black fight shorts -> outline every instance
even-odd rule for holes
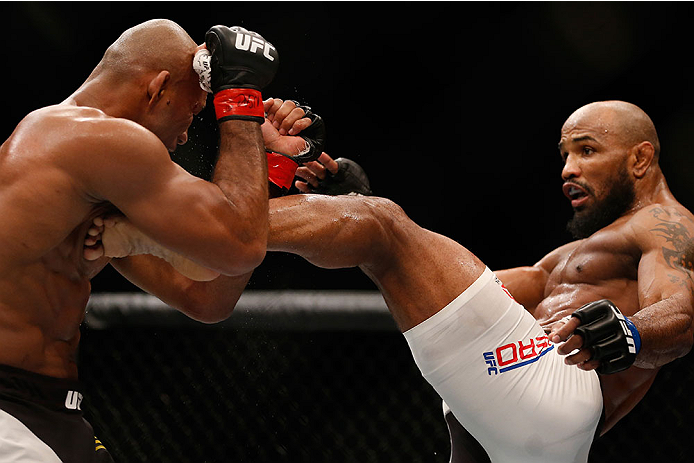
[[[81,404],[83,396],[80,383],[76,381],[49,377],[7,366],[0,365],[0,463],[6,463],[20,461],[33,461],[45,463],[112,463],[113,459],[106,449],[94,435],[92,426],[84,419]]]

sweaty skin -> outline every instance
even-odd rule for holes
[[[642,350],[634,365],[626,371],[611,375],[600,375],[604,401],[605,421],[601,431],[606,432],[641,400],[652,384],[660,366],[686,354],[690,350],[691,324],[691,271],[681,267],[669,253],[678,253],[674,241],[686,239],[694,227],[693,218],[689,212],[676,202],[663,198],[659,202],[623,217],[586,239],[560,247],[531,269],[516,269],[495,272],[515,297],[514,290],[524,284],[537,284],[544,297],[536,306],[529,300],[516,296],[548,332],[554,332],[565,323],[561,320],[586,303],[605,298],[615,303],[622,313],[635,323],[642,337]],[[568,357],[567,362],[589,370],[590,365],[581,363],[585,357],[574,358]],[[572,349],[562,345],[559,353],[568,354]],[[576,318],[567,323],[573,329],[579,324]],[[685,251],[679,250],[681,257],[685,258]]]
[[[673,197],[658,164],[660,146],[654,126],[646,114],[636,106],[624,102],[611,101],[590,104],[576,111],[561,128],[560,153],[565,163],[562,173],[565,193],[578,213],[600,208],[622,172],[634,191],[633,202],[612,222],[583,239],[572,242],[551,252],[534,266],[496,271],[498,276],[518,301],[526,307],[557,343],[568,341],[557,348],[568,363],[587,370],[596,369],[600,363],[590,360],[591,352],[583,348],[580,335],[567,340],[579,322],[575,317],[565,322],[566,317],[586,303],[605,298],[610,299],[634,322],[642,337],[642,348],[633,367],[620,373],[600,376],[606,417],[600,432],[606,432],[641,400],[652,384],[661,366],[688,353],[692,345],[692,322],[694,314],[694,216]],[[349,199],[304,198],[271,203],[269,249],[297,253],[319,266],[328,267],[357,265],[371,276],[383,293],[396,320],[403,332],[435,312],[468,286],[471,266],[477,274],[476,259],[464,248],[412,224],[396,206],[373,198],[359,199],[359,205],[343,203]],[[319,207],[332,221],[320,222]],[[310,236],[310,242],[296,244],[304,234]],[[414,236],[423,242],[406,242]],[[353,228],[358,229],[353,237],[347,234]],[[376,242],[363,252],[354,252]],[[465,277],[458,282],[452,275]]]
[[[567,184],[585,185],[590,193],[571,202],[586,208],[599,201],[609,187],[615,172],[624,164],[635,185],[635,199],[630,208],[614,221],[586,238],[564,245],[546,256],[533,267],[496,272],[508,288],[550,334],[555,342],[566,340],[579,323],[575,317],[566,323],[561,320],[586,303],[605,298],[615,303],[622,313],[634,322],[642,338],[642,349],[632,367],[618,374],[600,376],[604,400],[605,420],[601,432],[606,432],[641,400],[652,384],[661,366],[688,353],[692,345],[692,327],[694,283],[692,276],[694,260],[694,216],[673,197],[657,162],[659,145],[653,124],[640,109],[622,102],[602,102],[585,106],[574,113],[562,127],[560,149],[565,165],[561,175]],[[567,357],[567,363],[586,369],[598,368],[598,362],[589,360],[591,353],[586,349]],[[558,348],[565,356],[581,346],[582,339],[578,336]]]
[[[569,363],[590,371],[599,365],[582,346],[581,336],[569,337],[579,322],[574,318],[567,322],[566,317],[585,303],[604,298],[610,299],[633,321],[640,333],[643,345],[634,365],[623,372],[600,377],[605,409],[605,421],[601,431],[606,432],[644,397],[661,366],[688,353],[692,345],[692,322],[694,314],[694,286],[692,278],[694,250],[694,216],[673,198],[658,164],[659,144],[650,120],[639,108],[624,102],[602,102],[588,105],[575,112],[562,127],[560,148],[565,164],[562,175],[566,183],[565,191],[577,213],[601,208],[621,171],[629,184],[633,184],[634,198],[630,205],[612,222],[586,237],[552,251],[535,265],[495,272],[516,299],[534,315]],[[360,267],[378,286],[400,330],[404,332],[435,314],[465,290],[484,271],[484,263],[457,242],[416,225],[399,206],[386,199],[373,197],[298,195],[270,200],[268,250],[295,253],[321,268]],[[462,427],[448,416],[454,454]],[[106,229],[103,235],[104,246],[113,237]]]
[[[152,20],[126,31],[109,49],[85,83],[64,102],[34,111],[24,118],[0,148],[0,207],[4,213],[0,234],[0,363],[57,378],[77,378],[76,354],[83,317],[90,292],[90,279],[110,261],[103,257],[89,262],[83,255],[84,238],[95,218],[117,210],[129,218],[135,225],[171,249],[220,275],[245,275],[262,261],[266,250],[267,222],[267,173],[260,125],[249,121],[230,121],[220,124],[220,153],[213,184],[193,177],[170,160],[169,151],[187,140],[187,131],[194,116],[204,107],[207,94],[200,89],[191,61],[198,45],[178,25],[166,20]],[[218,314],[196,313],[201,320],[218,318]]]

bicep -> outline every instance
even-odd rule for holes
[[[652,248],[643,253],[638,266],[638,286],[640,306],[642,308],[650,306],[660,301],[672,298],[679,298],[685,306],[692,308],[694,289],[691,272],[673,264],[672,260],[667,254],[667,248]]]
[[[694,292],[693,266],[694,242],[688,238],[694,234],[694,227],[688,220],[670,221],[656,220],[652,218],[636,226],[634,235],[641,253],[638,268],[638,284],[641,307],[647,306],[659,301],[673,296],[684,297],[691,305]]]
[[[641,335],[643,346],[649,346],[645,354],[642,349],[639,366],[653,367],[662,365],[689,352],[692,345],[692,324],[694,320],[694,291],[691,267],[686,264],[689,244],[666,237],[659,233],[659,227],[649,222],[635,234],[642,253],[638,266],[639,311],[630,317],[637,327]]]
[[[662,333],[689,332],[694,318],[694,284],[691,261],[693,243],[686,238],[692,235],[692,224],[687,220],[668,216],[667,220],[656,214],[644,217],[634,228],[634,238],[641,252],[638,268],[638,289],[640,309],[636,317],[662,327]]]
[[[165,148],[153,134],[136,129],[131,133],[124,134],[119,140],[107,139],[97,146],[90,147],[94,152],[90,166],[81,170],[86,193],[95,200],[110,202],[146,234],[163,245],[185,255],[195,251],[195,246],[200,240],[213,242],[225,234],[226,230],[220,219],[228,206],[226,199],[217,186],[191,175],[171,160]]]

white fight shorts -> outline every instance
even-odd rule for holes
[[[404,333],[417,365],[425,378],[447,404],[457,419],[483,446],[493,463],[585,463],[602,413],[602,396],[597,373],[579,370],[576,366],[567,366],[533,316],[513,299],[491,270],[485,269],[482,275],[458,297],[436,314]]]

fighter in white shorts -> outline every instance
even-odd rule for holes
[[[494,462],[534,463],[544,461],[572,463],[586,461],[602,410],[602,398],[598,376],[594,371],[584,371],[566,364],[535,319],[513,299],[498,279],[488,268],[481,276],[456,299],[436,314],[404,333],[419,369],[467,430],[476,437]]]
[[[652,122],[640,108],[625,102],[601,102],[584,106],[571,115],[562,128],[560,144],[565,192],[576,212],[570,226],[578,239],[554,250],[533,266],[495,272],[518,303],[511,298],[482,261],[459,243],[417,225],[393,202],[383,198],[359,196],[296,195],[270,199],[268,250],[295,253],[322,268],[359,267],[379,288],[398,327],[405,335],[420,369],[459,419],[482,444],[494,463],[534,461],[585,462],[595,431],[605,432],[632,409],[647,392],[661,366],[688,353],[692,346],[694,311],[694,216],[671,195],[658,164],[660,146]],[[314,186],[338,170],[337,162],[325,156],[297,172]],[[102,236],[107,255],[109,246],[127,238],[127,233],[112,234],[105,229]],[[160,268],[158,274],[176,278],[173,269]],[[465,225],[473,228],[482,218],[476,218]],[[309,192],[307,182],[296,186]]]

